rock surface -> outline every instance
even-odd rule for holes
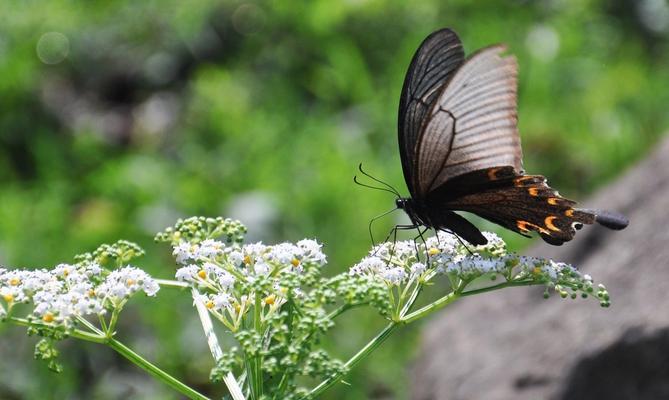
[[[421,352],[412,370],[412,400],[447,399],[451,400],[564,399],[669,399],[669,138],[659,144],[653,154],[614,183],[601,191],[585,204],[620,211],[631,220],[629,228],[619,232],[612,232],[597,226],[587,227],[578,233],[575,240],[561,247],[538,244],[526,253],[572,263],[607,286],[612,298],[612,308],[604,309],[593,299],[563,300],[554,295],[548,300],[542,299],[542,288],[507,289],[461,300],[428,325],[424,334]]]

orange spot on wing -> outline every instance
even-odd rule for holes
[[[488,178],[491,180],[497,180],[497,178],[496,174],[499,170],[499,168],[492,168],[487,171]]]
[[[573,217],[574,210],[573,209],[569,209],[567,210],[566,210],[564,214],[568,217]]]
[[[532,187],[528,189],[528,194],[529,192],[530,196],[534,196],[534,197],[538,196],[539,190],[539,189],[535,187]]]
[[[553,197],[549,198],[548,198],[547,202],[551,205],[558,205],[559,198]]]
[[[533,176],[524,176],[514,179],[514,182],[515,186],[519,187],[523,186],[523,185],[525,181],[533,179]]]
[[[562,231],[553,224],[553,220],[557,219],[557,217],[555,216],[549,216],[545,218],[544,223],[549,229],[557,232],[561,232]]]
[[[527,227],[527,226],[529,223],[530,222],[519,220],[518,219],[517,224],[518,229],[519,229],[526,232],[530,230]]]
[[[522,231],[527,232],[531,230],[534,230],[544,234],[550,235],[550,232],[542,227],[527,221],[519,220],[517,222],[517,227]]]

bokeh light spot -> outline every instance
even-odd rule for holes
[[[37,55],[42,62],[46,64],[57,64],[63,61],[68,56],[70,48],[69,39],[63,34],[59,32],[47,32],[41,36],[37,43],[36,49]]]
[[[241,4],[234,12],[232,16],[232,23],[235,30],[239,33],[245,35],[249,35],[260,31],[263,27],[265,20],[265,14],[261,8],[253,4]]]
[[[530,53],[533,56],[541,61],[548,62],[554,59],[558,52],[560,45],[560,41],[558,33],[551,27],[546,25],[541,24],[539,25],[535,25],[528,33],[526,39],[526,45]]]

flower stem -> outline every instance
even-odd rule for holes
[[[202,302],[196,300],[198,293],[196,289],[192,288],[191,292],[197,312],[199,317],[212,355],[216,363],[223,357],[223,352],[220,346],[216,335],[213,326],[209,313]],[[243,393],[237,381],[232,372],[228,372],[223,379],[233,400],[245,400]]]
[[[471,290],[467,291],[461,293],[461,296],[468,296],[487,292],[509,287],[531,286],[534,285],[541,285],[544,283],[531,280],[523,280],[519,281],[509,281],[505,282],[495,285]]]
[[[442,308],[458,299],[461,296],[453,292],[452,292],[447,295],[403,317],[401,321],[406,324],[423,317],[437,310]]]
[[[261,398],[263,393],[262,355],[257,354],[249,358],[248,376],[250,377],[249,383],[251,388],[252,398],[257,400]],[[258,335],[262,336],[262,298],[260,293],[256,292],[255,297],[253,327]]]
[[[124,357],[146,371],[153,376],[179,392],[190,399],[201,400],[209,400],[209,398],[196,391],[170,375],[136,353],[116,339],[111,338],[107,340],[107,344]]]
[[[369,354],[382,344],[398,325],[398,322],[391,322],[376,336],[369,342],[357,353],[346,362],[343,369],[346,371],[354,366]],[[313,399],[324,391],[338,382],[346,372],[341,372],[333,375],[322,382],[309,393],[300,400],[309,400]]]
[[[101,344],[105,344],[106,340],[104,336],[91,333],[77,329],[72,330],[66,333],[71,337],[87,341]],[[19,326],[31,327],[48,328],[53,328],[53,326],[36,322],[30,321],[26,319],[17,317],[10,317],[6,320]]]
[[[108,345],[123,356],[158,379],[190,399],[199,400],[210,400],[208,398],[178,380],[156,366],[117,340],[115,339],[75,329],[67,333],[71,337],[90,342]],[[23,318],[11,317],[7,320],[17,325],[29,327],[32,326],[46,328],[54,328],[49,325],[33,322]]]
[[[155,280],[160,286],[176,288],[184,289],[189,287],[189,283],[179,281],[163,279],[155,279]]]
[[[496,285],[465,291],[454,291],[439,299],[405,316],[402,320],[403,323],[409,323],[426,316],[456,301],[461,297],[474,295],[509,287],[527,286],[541,284],[534,281],[526,280],[520,281],[508,281]]]

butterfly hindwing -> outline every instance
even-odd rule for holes
[[[471,212],[511,230],[527,236],[532,231],[538,232],[543,239],[550,244],[559,245],[572,239],[576,231],[581,225],[594,223],[597,217],[594,213],[575,208],[575,202],[561,196],[546,184],[546,178],[538,175],[521,175],[514,172],[511,166],[476,171],[456,178],[433,193],[427,201],[437,207]]]

